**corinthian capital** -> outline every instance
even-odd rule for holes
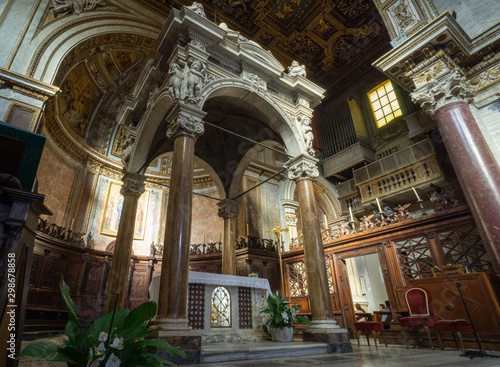
[[[297,180],[303,178],[314,178],[319,176],[319,172],[317,167],[318,159],[313,158],[307,155],[301,154],[285,163],[284,167],[288,169],[288,178],[291,180]]]
[[[168,124],[167,137],[174,140],[177,135],[188,135],[196,138],[204,133],[204,126],[202,120],[206,113],[205,112],[178,102],[167,117]]]
[[[145,191],[145,187],[144,183],[145,179],[145,176],[126,172],[122,178],[123,185],[119,193],[124,196],[131,195],[140,196]]]
[[[235,200],[230,199],[226,199],[218,203],[219,208],[218,212],[218,216],[224,218],[236,218],[239,214],[239,202]]]
[[[473,101],[473,88],[465,84],[466,78],[460,72],[457,67],[442,77],[430,79],[431,81],[411,94],[412,101],[420,105],[424,111],[434,116],[435,111],[439,108],[450,103],[462,101],[469,102]]]

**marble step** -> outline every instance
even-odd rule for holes
[[[265,342],[243,343],[214,343],[202,345],[201,352],[201,363],[223,362],[241,360],[248,360],[268,358],[288,357],[310,355],[319,355],[327,353],[327,343],[318,343],[297,341],[289,342],[290,343],[266,341]]]

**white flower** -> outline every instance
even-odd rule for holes
[[[283,311],[281,314],[281,315],[283,318],[285,323],[288,323],[289,319],[288,315],[286,311]]]
[[[101,342],[98,346],[97,348],[97,352],[104,352],[106,349],[104,343],[105,342]]]
[[[108,333],[104,332],[100,332],[99,336],[98,341],[103,342],[107,341],[108,337]]]
[[[99,367],[100,360],[99,362],[99,360],[95,360],[95,361],[91,363],[89,367]]]
[[[122,350],[123,348],[123,338],[121,338],[115,337],[110,347],[118,350]]]
[[[109,357],[108,361],[106,362],[105,367],[119,367],[121,363],[121,361],[112,353]]]

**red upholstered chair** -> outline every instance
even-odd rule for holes
[[[451,319],[449,320],[440,320],[435,322],[434,327],[437,333],[438,338],[441,348],[441,349],[445,349],[441,339],[440,332],[451,332],[456,344],[458,350],[459,346],[455,334],[456,332],[458,335],[462,350],[465,352],[461,333],[464,332],[473,333],[473,328],[469,321],[462,319]]]
[[[435,322],[431,295],[429,291],[420,287],[412,287],[405,292],[405,298],[409,312],[409,317],[403,317],[399,319],[403,334],[408,348],[409,346],[409,342],[405,331],[411,328],[421,330],[425,330],[429,339],[430,344],[433,350],[433,346],[429,327],[434,326]],[[420,349],[421,347],[420,340],[418,343]]]
[[[384,326],[382,322],[374,321],[361,321],[354,323],[355,333],[358,343],[358,347],[360,346],[359,335],[362,330],[365,334],[367,339],[368,345],[370,345],[369,338],[369,331],[373,335],[376,349],[378,348],[377,343],[377,334],[376,336],[377,331],[382,332],[383,337],[385,346],[387,347],[386,336],[384,329]]]

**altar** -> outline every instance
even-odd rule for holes
[[[209,343],[226,342],[242,342],[257,341],[265,339],[266,335],[263,330],[260,309],[265,306],[265,301],[271,292],[268,280],[261,278],[234,276],[190,271],[188,281],[188,308],[187,312],[189,324],[197,334],[201,335],[203,342]],[[160,275],[152,279],[149,289],[150,299],[158,303],[159,297]]]

